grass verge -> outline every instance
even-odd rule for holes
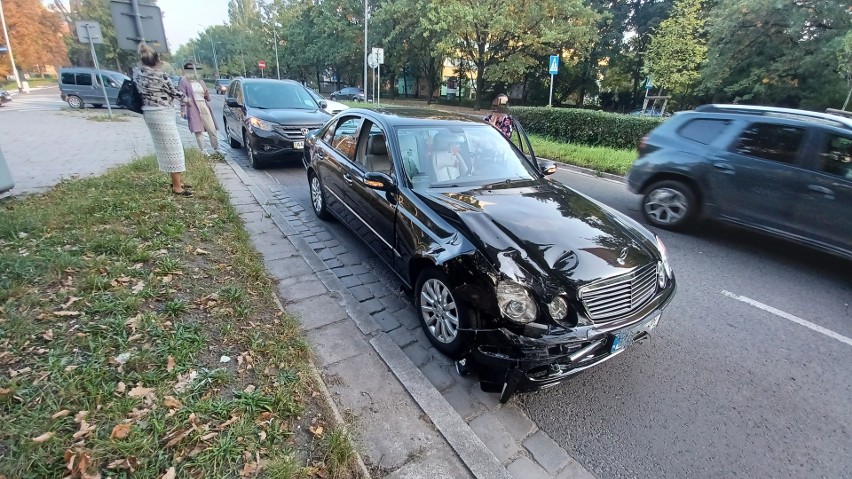
[[[535,135],[529,135],[536,156],[598,171],[620,175],[625,175],[630,165],[637,159],[637,152],[633,150],[624,150],[602,147],[595,147],[566,143]]]
[[[280,312],[272,299],[273,286],[236,213],[206,159],[194,151],[188,152],[188,180],[197,194],[189,199],[169,194],[166,178],[152,157],[143,158],[99,177],[62,183],[47,194],[0,203],[0,371],[0,477],[30,478],[115,476],[148,478],[173,477],[354,477],[354,453],[345,430],[327,424],[326,407],[310,378],[309,349],[296,320]]]

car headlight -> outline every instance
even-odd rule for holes
[[[666,247],[660,238],[656,236],[656,244],[659,251],[662,265],[662,269],[664,270],[666,278],[672,278],[673,274],[672,269],[670,265]]]
[[[537,315],[537,308],[535,303],[526,288],[519,284],[511,282],[500,282],[497,286],[497,294],[498,306],[502,314],[508,319],[514,322],[525,324],[534,320]]]
[[[254,117],[249,117],[249,124],[253,127],[265,131],[272,131],[273,129],[272,124],[264,120]]]
[[[565,317],[567,313],[568,309],[567,304],[562,297],[556,296],[548,305],[548,310],[551,316],[555,320],[559,320]]]

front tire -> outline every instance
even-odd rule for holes
[[[694,221],[697,215],[699,207],[696,194],[690,186],[680,181],[674,180],[664,180],[652,184],[646,188],[642,200],[642,214],[648,224],[670,230],[682,230],[688,228]]]
[[[314,211],[317,217],[323,220],[327,220],[331,219],[331,216],[327,209],[326,198],[324,194],[322,183],[318,176],[313,172],[309,174],[309,182],[311,197],[311,203]]]
[[[251,165],[255,169],[262,169],[265,165],[262,161],[258,159],[256,154],[253,149],[249,141],[247,131],[243,130],[243,147],[244,145],[249,160]]]
[[[421,325],[427,337],[436,349],[452,359],[459,359],[463,358],[468,349],[467,338],[470,330],[475,322],[474,311],[469,311],[467,305],[458,301],[444,272],[434,267],[428,267],[422,271],[418,278],[415,289],[415,305]]]
[[[242,146],[240,142],[232,137],[227,123],[227,119],[223,116],[223,123],[224,129],[229,141],[229,146],[234,149],[238,149]]]
[[[84,103],[82,99],[78,96],[74,95],[69,95],[66,100],[69,105],[72,109],[84,109]]]

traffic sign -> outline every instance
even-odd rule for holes
[[[383,48],[374,47],[372,48],[372,52],[376,57],[378,65],[379,64],[384,64],[384,50]]]
[[[104,40],[101,32],[101,28],[99,22],[93,21],[85,21],[79,20],[75,22],[78,40],[82,43],[104,44]]]
[[[122,49],[136,50],[141,41],[145,42],[156,51],[160,53],[169,53],[164,30],[162,13],[159,7],[134,0],[132,2],[112,0],[109,5],[118,47]]]
[[[552,76],[558,73],[559,61],[559,56],[557,55],[552,55],[551,57],[550,55],[549,68],[549,72]]]
[[[369,67],[374,69],[378,67],[379,63],[376,53],[374,52],[375,53],[370,53],[368,56],[368,65]]]
[[[266,68],[266,62],[262,60],[259,60],[257,64],[260,69],[262,70]]]

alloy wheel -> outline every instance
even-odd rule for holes
[[[323,198],[320,181],[319,181],[318,177],[314,175],[311,179],[311,192],[312,202],[315,212],[319,213],[323,211]]]
[[[67,101],[70,107],[74,109],[79,109],[83,108],[84,105],[82,100],[79,96],[72,95],[68,97]]]
[[[455,301],[449,288],[441,281],[431,277],[423,285],[421,292],[420,304],[421,314],[428,330],[433,337],[442,343],[450,343],[455,340],[459,332],[459,312]]]
[[[645,214],[655,223],[663,225],[673,225],[682,222],[687,216],[689,212],[688,207],[688,200],[682,192],[672,188],[660,188],[652,191],[648,194],[644,203]]]

